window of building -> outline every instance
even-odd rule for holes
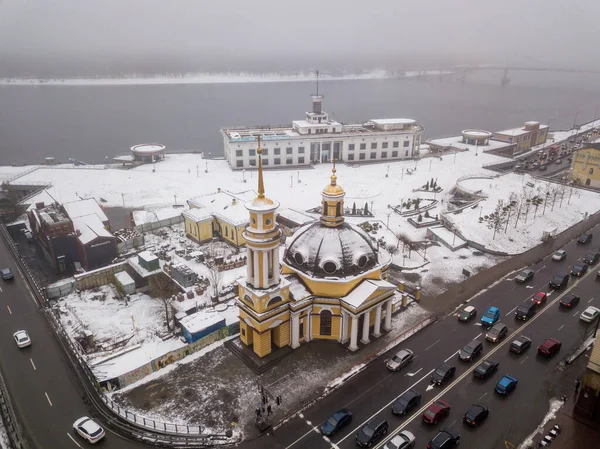
[[[305,147],[301,146],[303,147],[298,147],[298,153],[300,154],[304,154],[305,152]]]
[[[246,334],[246,331],[243,327],[241,330],[243,336],[247,335]]]
[[[388,147],[388,142],[382,142],[382,149],[387,149]]]
[[[293,148],[291,147],[287,147],[286,150],[286,154],[289,155],[293,154]]]
[[[286,158],[286,164],[293,164],[293,158]]]
[[[236,160],[236,167],[243,167],[243,162],[242,160],[238,160],[237,162]]]
[[[383,158],[387,158],[387,151],[383,151],[381,154],[382,159]]]
[[[325,336],[330,336],[331,334],[332,322],[332,315],[331,311],[327,310],[323,310],[320,314],[320,335]]]
[[[370,159],[376,159],[377,153],[375,152],[371,152],[370,155]]]
[[[340,217],[341,215],[341,203],[337,202],[339,203],[336,203],[336,217]]]
[[[299,157],[298,159],[298,163],[300,164],[304,164],[305,160],[305,158],[303,157]]]
[[[269,164],[269,160],[265,158],[266,159],[262,159],[262,163],[264,166],[268,166]]]
[[[280,155],[280,148],[274,148],[274,154],[276,155]]]
[[[406,148],[407,147],[409,147],[410,142],[411,141],[407,140],[403,142],[403,146]]]
[[[589,169],[589,174],[592,175],[593,175],[594,171],[594,169],[592,168]]]
[[[398,148],[399,146],[399,141],[394,141],[393,144],[393,148]]]
[[[355,144],[349,144],[348,149],[350,151],[354,151],[355,149]]]
[[[242,157],[243,155],[243,150],[236,150],[236,157]]]
[[[311,134],[311,130],[309,127],[308,132],[308,134]]]
[[[359,159],[362,160],[366,159],[365,158],[365,153],[360,153],[359,155]]]
[[[372,142],[371,145],[371,149],[377,149],[377,142]]]
[[[405,157],[408,157],[409,150],[406,150],[405,153]]]
[[[355,157],[354,158],[354,154],[350,154],[347,156],[349,161],[353,161]]]
[[[592,181],[588,178],[585,183],[586,186],[590,186],[591,182]]]
[[[262,154],[263,156],[267,156],[268,154],[268,148],[264,148],[261,150],[263,150]]]
[[[392,157],[398,157],[398,151],[392,151]]]
[[[280,165],[280,158],[275,158],[274,161],[274,165]]]
[[[267,308],[268,308],[280,302],[282,302],[282,298],[280,296],[276,296],[269,300],[269,301],[267,304]]]
[[[225,233],[225,237],[228,237],[228,228],[226,227],[224,227]]]
[[[252,157],[254,157],[256,154],[256,150],[254,149],[250,149],[249,151],[249,155]]]
[[[364,150],[366,149],[366,145],[365,143],[361,143],[360,146],[360,150]]]
[[[255,159],[251,159],[249,162],[250,166],[256,166],[256,161]]]

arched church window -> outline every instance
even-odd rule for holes
[[[340,217],[341,215],[341,203],[337,202],[339,203],[336,203],[336,217]]]
[[[360,268],[363,268],[367,263],[368,259],[366,255],[363,255],[359,257],[357,263]]]
[[[320,335],[325,336],[330,336],[331,334],[332,320],[332,315],[331,311],[327,310],[323,310],[320,314]]]
[[[300,252],[296,252],[294,255],[294,259],[298,264],[302,265],[304,261],[304,257],[303,256]]]
[[[282,302],[282,298],[280,296],[276,296],[269,300],[269,301],[267,304],[267,308],[268,308],[280,302]]]
[[[326,261],[322,266],[323,270],[327,273],[329,274],[333,274],[336,270],[337,269],[337,265],[334,262],[330,261]]]
[[[327,202],[324,201],[323,204],[323,215],[327,215],[328,213],[328,206]]]
[[[270,226],[272,222],[273,221],[269,218],[268,217],[265,221],[265,224],[268,226]]]
[[[254,305],[254,303],[252,299],[249,295],[245,295],[244,298],[245,301],[251,304],[252,304],[253,307]]]

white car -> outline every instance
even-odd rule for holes
[[[31,345],[31,340],[26,330],[19,330],[13,334],[16,343],[19,348],[24,348]]]
[[[414,447],[415,442],[416,438],[412,433],[406,430],[403,430],[392,438],[386,445],[384,445],[383,449],[406,449]]]
[[[600,314],[600,309],[597,308],[590,305],[587,309],[582,312],[580,316],[580,320],[584,321],[589,323],[595,320]]]
[[[90,418],[85,416],[75,421],[73,425],[74,431],[89,442],[89,443],[94,444],[101,440],[105,435],[105,430],[101,427],[94,421]]]
[[[555,261],[560,261],[564,259],[566,257],[567,253],[565,250],[559,250],[555,251],[552,257],[552,260]]]
[[[397,371],[407,364],[412,361],[414,355],[412,351],[407,349],[403,349],[398,352],[390,359],[385,361],[387,368],[391,371]]]

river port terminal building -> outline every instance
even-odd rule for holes
[[[263,145],[262,162],[264,168],[275,167],[294,167],[329,162],[334,160],[355,163],[410,159],[417,157],[419,147],[424,129],[412,119],[373,119],[361,124],[346,125],[330,119],[328,114],[322,110],[323,95],[312,94],[312,112],[305,112],[305,119],[293,121],[291,126],[279,125],[248,127],[231,127],[220,129],[223,137],[225,158],[233,169],[253,169],[257,167],[256,142],[259,136]]]

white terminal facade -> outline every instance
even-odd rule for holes
[[[236,127],[220,129],[223,136],[225,157],[233,169],[248,169],[257,167],[256,141],[259,136],[263,145],[262,162],[264,167],[281,167],[300,166],[333,161],[359,162],[408,159],[416,157],[424,128],[411,119],[373,119],[361,124],[347,125],[331,120],[326,112],[322,111],[323,96],[318,94],[312,95],[312,112],[307,112],[304,120],[293,121],[291,127],[283,126]]]

